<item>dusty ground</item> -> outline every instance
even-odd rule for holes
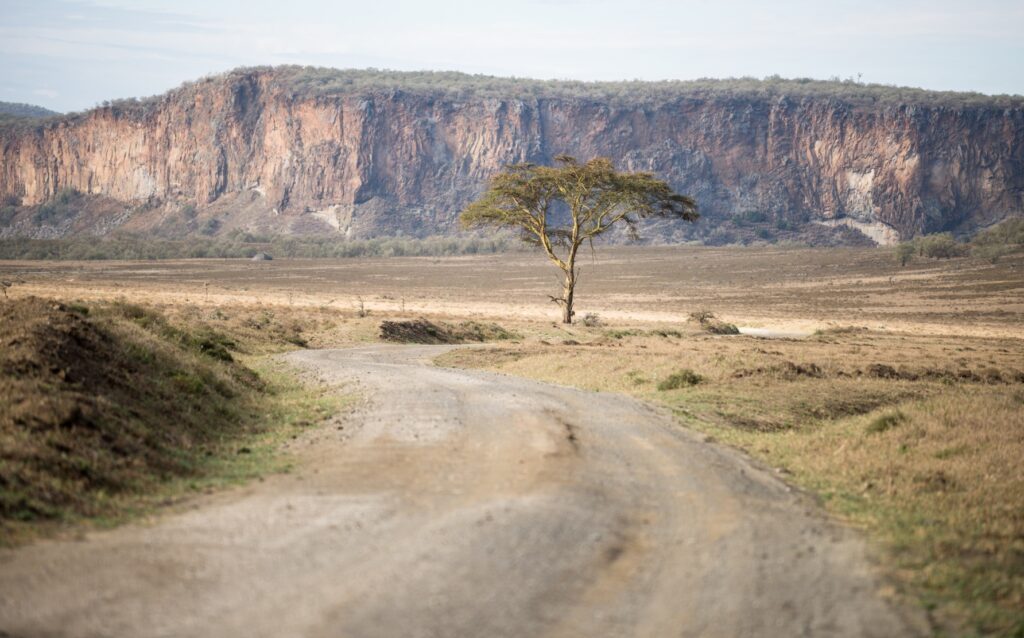
[[[1021,336],[1024,319],[1024,254],[1006,257],[997,266],[976,259],[920,260],[900,269],[888,250],[845,248],[821,249],[665,247],[631,248],[601,247],[583,260],[577,299],[578,317],[592,312],[613,323],[681,323],[691,311],[707,308],[736,324],[800,332],[849,323],[890,330],[983,336]],[[134,301],[206,307],[253,305],[324,308],[348,312],[361,308],[383,315],[441,315],[512,320],[543,320],[558,316],[547,295],[558,293],[557,271],[536,254],[513,253],[471,257],[269,261],[219,260],[136,262],[0,262],[0,276],[19,281],[10,291],[12,295],[36,293],[83,298],[126,296]]]
[[[197,504],[196,510],[147,527],[131,527],[78,542],[48,542],[0,555],[0,628],[13,635],[118,636],[198,635],[235,636],[910,636],[922,632],[922,618],[897,609],[881,596],[860,539],[823,519],[809,501],[727,448],[707,444],[677,428],[668,417],[621,396],[595,394],[487,373],[436,368],[428,361],[446,347],[376,346],[351,350],[296,352],[289,359],[333,382],[358,383],[370,401],[340,429],[302,441],[303,469],[232,495]]]
[[[1024,394],[1017,376],[1024,371],[1024,254],[1010,255],[995,265],[976,259],[920,260],[900,269],[889,251],[862,249],[717,249],[713,248],[598,249],[596,262],[585,263],[578,295],[578,315],[599,314],[600,326],[563,328],[547,295],[557,291],[556,271],[538,257],[520,254],[438,259],[243,262],[239,261],[75,263],[0,262],[0,276],[15,282],[10,295],[43,294],[68,300],[128,298],[231,332],[274,333],[276,340],[320,348],[374,342],[381,321],[424,315],[435,321],[492,320],[522,336],[514,342],[444,356],[445,365],[480,367],[596,390],[630,394],[671,407],[678,422],[733,445],[768,463],[778,475],[811,491],[827,510],[862,528],[880,551],[876,562],[910,600],[921,600],[934,621],[954,635],[1015,635],[1024,629],[1024,522],[1019,505],[1024,495],[1024,474],[1015,460],[1024,455]],[[792,337],[780,340],[702,335],[685,317],[703,308],[743,327]],[[686,369],[701,377],[701,383],[665,391],[656,389],[669,375]],[[386,457],[389,468],[402,467],[405,458]]]

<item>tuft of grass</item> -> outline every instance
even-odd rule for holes
[[[684,369],[673,373],[657,384],[658,391],[668,391],[698,385],[704,380],[702,376],[689,369]]]
[[[879,433],[884,432],[901,425],[907,421],[907,417],[902,412],[898,411],[890,412],[878,416],[871,420],[866,427],[866,432],[871,433]]]
[[[630,337],[643,335],[645,333],[641,330],[629,329],[613,329],[605,332],[606,336],[612,339],[619,340]]]
[[[680,338],[684,335],[680,331],[673,329],[660,328],[651,331],[652,334],[658,336],[665,338]]]

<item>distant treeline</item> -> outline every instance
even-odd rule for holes
[[[240,68],[230,73],[271,72],[298,95],[327,95],[380,90],[391,90],[472,97],[513,98],[583,98],[613,102],[665,101],[681,97],[827,97],[849,102],[927,104],[951,104],[1024,105],[1024,96],[990,96],[979,93],[938,91],[888,85],[863,83],[854,78],[821,80],[806,78],[787,79],[776,75],[760,79],[749,77],[719,79],[707,78],[689,80],[589,82],[568,80],[544,80],[499,77],[440,71],[401,72],[373,69],[357,70],[304,66]]]
[[[242,233],[234,233],[224,238],[199,238],[180,240],[165,240],[121,234],[107,238],[81,237],[62,239],[0,239],[0,259],[25,260],[146,260],[200,258],[249,258],[264,252],[275,258],[338,258],[361,257],[450,256],[494,253],[522,249],[523,245],[512,237],[481,238],[473,237],[379,238],[360,240],[345,240],[333,237],[265,237]]]
[[[60,113],[39,106],[21,103],[4,102],[0,101],[0,116],[6,116],[18,118],[41,118],[56,115]]]
[[[937,259],[946,259],[970,256],[996,263],[1003,257],[1021,250],[1024,245],[1024,218],[1011,218],[978,233],[967,242],[958,241],[951,233],[939,233],[920,236],[898,244],[895,249],[896,255],[900,264],[905,266],[916,257],[923,257]]]

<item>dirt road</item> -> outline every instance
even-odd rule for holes
[[[339,429],[322,430],[300,446],[300,470],[199,502],[197,509],[75,541],[45,542],[0,554],[0,636],[344,636],[349,637],[572,636],[903,636],[921,633],[921,620],[891,606],[880,596],[858,537],[826,522],[805,499],[737,454],[684,432],[662,413],[620,396],[595,394],[492,374],[437,368],[428,362],[445,348],[376,346],[350,350],[295,352],[287,359],[333,382],[356,382],[368,399]]]

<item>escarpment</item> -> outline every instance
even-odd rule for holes
[[[0,193],[11,212],[0,223],[2,236],[54,236],[122,230],[178,234],[227,232],[336,233],[349,237],[395,234],[428,235],[456,232],[456,215],[503,165],[515,162],[547,163],[558,154],[611,157],[621,169],[652,171],[698,201],[703,218],[695,227],[658,223],[647,234],[666,241],[700,237],[713,242],[755,232],[765,238],[830,226],[853,227],[883,243],[920,233],[981,227],[1024,211],[1024,99],[914,93],[907,100],[885,94],[885,87],[865,87],[852,95],[830,94],[829,84],[791,91],[767,81],[735,90],[683,83],[592,85],[517,81],[442,74],[436,86],[426,86],[413,75],[281,68],[241,70],[190,84],[150,100],[108,104],[84,113],[0,128]],[[103,204],[45,216],[38,213],[69,192]]]

